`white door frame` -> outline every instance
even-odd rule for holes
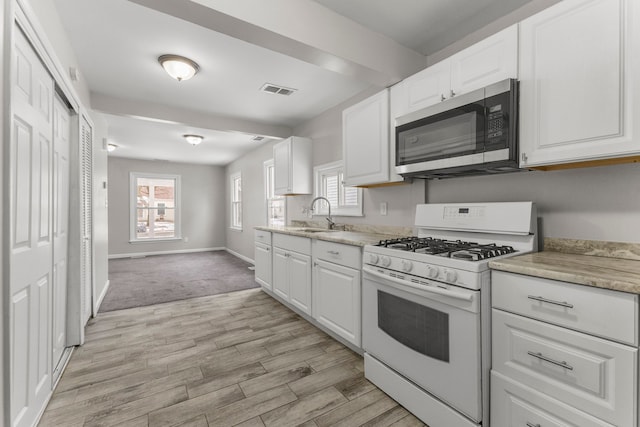
[[[4,59],[2,73],[2,121],[0,122],[3,141],[9,141],[11,133],[10,120],[12,116],[10,93],[12,57],[14,34],[18,27],[22,30],[54,80],[58,89],[66,98],[74,114],[72,118],[71,153],[78,153],[80,116],[85,116],[93,129],[93,124],[87,111],[81,103],[66,71],[55,55],[55,52],[33,10],[27,0],[10,0],[2,3],[0,15],[2,22],[0,26],[2,52]],[[0,424],[11,425],[10,402],[10,355],[9,326],[6,322],[0,322],[1,330],[2,356],[0,360],[2,364],[0,403]],[[69,345],[80,345],[84,343],[84,329],[86,322],[82,319],[80,307],[80,281],[73,278],[70,273],[69,279],[68,322],[67,341]],[[8,144],[3,144],[0,156],[2,160],[0,190],[3,204],[1,220],[3,237],[9,235],[10,230],[8,178]],[[8,239],[3,238],[1,251],[2,259],[2,266],[0,270],[3,286],[0,301],[3,314],[9,310],[9,288],[10,266],[8,254]],[[69,272],[78,271],[72,263],[72,257],[79,261],[79,239],[71,233],[74,228],[70,227],[70,236],[69,249],[70,253]],[[75,193],[80,189],[70,181],[70,217],[80,214],[79,196],[71,197]],[[71,158],[71,181],[78,175],[72,171],[79,171],[77,159]],[[92,295],[92,314],[95,310],[95,297]],[[80,223],[71,221],[74,226]],[[92,279],[92,294],[94,280]]]

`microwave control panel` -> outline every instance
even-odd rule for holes
[[[501,138],[505,129],[505,118],[503,113],[501,104],[499,104],[490,106],[488,110],[487,121],[487,135],[488,139]]]

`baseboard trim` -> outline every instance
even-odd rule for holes
[[[132,253],[116,254],[110,254],[107,259],[112,259],[127,258],[148,256],[159,255],[177,254],[190,253],[202,252],[224,250],[227,248],[221,247],[211,247],[209,248],[186,249],[178,250],[163,251],[143,252]]]
[[[239,253],[234,251],[227,248],[224,249],[228,252],[228,253],[237,257],[249,263],[254,265],[255,264],[254,260],[243,255]]]
[[[102,302],[106,294],[110,284],[110,280],[107,280],[105,283],[103,290],[99,296],[97,301],[96,303],[96,307],[95,312],[98,313]]]

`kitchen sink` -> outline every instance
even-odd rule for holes
[[[327,232],[333,232],[338,231],[340,230],[335,230],[319,228],[307,227],[301,227],[299,228],[295,228],[291,230],[296,231],[298,231],[308,233]]]

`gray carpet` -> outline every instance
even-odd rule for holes
[[[109,260],[109,275],[110,285],[99,311],[105,312],[197,297],[231,292],[260,286],[254,281],[254,272],[248,268],[250,264],[224,251],[199,252],[198,253],[152,256],[134,259],[130,258]]]

